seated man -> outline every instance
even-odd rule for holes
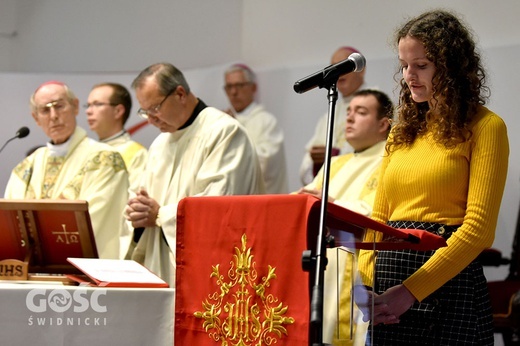
[[[387,95],[377,90],[364,89],[354,92],[347,110],[345,136],[347,141],[354,149],[353,153],[338,156],[331,158],[330,175],[328,197],[329,201],[366,216],[371,216],[379,175],[379,170],[385,151],[386,139],[390,130],[390,122],[393,116],[393,104]],[[336,340],[335,330],[337,302],[337,297],[336,285],[329,283],[336,281],[336,271],[330,270],[335,263],[331,259],[337,256],[338,252],[334,249],[328,249],[327,254],[329,262],[325,276],[326,287],[324,293],[324,319],[326,323],[324,327],[324,338],[332,338],[334,344],[346,345]],[[353,277],[349,268],[345,267],[345,263],[338,263],[344,273],[340,304],[341,309],[349,305],[350,297],[349,287],[346,283]],[[300,189],[299,193],[309,194],[322,198],[323,167],[310,184]],[[350,323],[350,314],[344,311],[340,316],[340,333],[343,339],[347,337]]]
[[[213,196],[259,194],[265,192],[259,162],[252,143],[242,126],[234,119],[220,110],[207,106],[193,94],[181,71],[168,63],[158,63],[145,68],[136,78],[132,84],[141,107],[137,112],[162,132],[150,146],[142,187],[128,202],[125,215],[132,228],[136,229],[134,239],[137,243],[130,256],[169,283],[171,287],[175,287],[177,205],[182,198],[190,196]]]
[[[122,213],[127,199],[128,175],[121,155],[111,147],[88,138],[85,131],[76,125],[76,118],[78,111],[78,100],[72,91],[63,83],[56,81],[50,81],[39,86],[30,98],[30,105],[33,118],[50,139],[46,146],[38,149],[26,158],[13,169],[5,191],[5,199],[53,199],[86,200],[88,204],[99,258],[120,258],[120,249],[119,245],[122,228]]]
[[[283,132],[276,118],[270,113],[266,111],[262,105],[255,102],[255,96],[257,88],[256,77],[252,70],[244,64],[234,64],[225,71],[225,82],[224,89],[232,107],[228,112],[234,117],[245,127],[250,138],[255,146],[256,151],[259,158],[266,191],[269,194],[288,193],[288,183],[284,147],[284,137]]]
[[[140,180],[146,163],[147,153],[147,149],[139,143],[132,140],[130,136],[123,127],[130,116],[132,101],[129,91],[122,85],[115,83],[101,83],[94,86],[89,94],[86,109],[87,119],[91,130],[97,134],[100,141],[114,147],[122,156],[128,171],[130,182],[130,187],[132,191],[136,191],[139,186]]]
[[[353,93],[363,87],[366,68],[361,73],[352,73],[341,76],[337,82],[337,90],[340,96],[337,101],[335,109],[333,140],[333,155],[349,153],[353,150],[345,141],[343,130],[346,124],[344,115]],[[304,154],[299,171],[301,182],[305,185],[309,184],[322,166],[325,158],[325,147],[327,131],[328,113],[324,113],[319,119],[312,137],[306,145]],[[346,59],[353,53],[359,53],[358,49],[348,46],[344,46],[337,49],[331,57],[331,65],[338,63]]]

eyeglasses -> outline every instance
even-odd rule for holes
[[[87,109],[91,107],[93,107],[97,108],[103,106],[117,106],[117,104],[111,103],[94,102],[92,103],[87,103],[83,105],[83,108]]]
[[[250,82],[243,82],[241,83],[227,84],[223,87],[225,91],[229,92],[230,91],[234,88],[238,89],[238,90],[242,89],[246,86],[252,83]]]
[[[149,110],[147,110],[140,108],[137,112],[138,115],[145,119],[148,119],[150,115],[152,116],[156,116],[159,112],[161,107],[168,97],[172,95],[175,90],[176,89],[174,89],[163,98],[163,99],[157,106],[153,107]]]
[[[64,110],[67,107],[68,103],[62,100],[56,100],[47,103],[41,106],[38,106],[37,109],[38,115],[42,117],[49,117],[51,108],[54,108],[55,112],[60,112]]]

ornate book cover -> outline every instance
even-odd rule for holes
[[[67,257],[84,257],[97,258],[98,256],[88,209],[87,201],[49,200],[9,200],[1,199],[0,204],[0,260],[7,259],[29,260],[29,272],[44,273],[62,273],[79,272],[67,261]]]

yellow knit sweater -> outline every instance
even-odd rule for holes
[[[481,107],[472,127],[472,137],[467,141],[449,149],[435,142],[430,134],[418,137],[410,147],[400,149],[384,158],[372,217],[380,222],[407,220],[440,223],[450,225],[463,225],[447,240],[448,246],[440,249],[420,268],[403,283],[420,302],[455,276],[479,255],[482,250],[492,245],[507,173],[509,149],[506,126],[501,118],[486,108]],[[361,251],[359,261],[359,270],[364,284],[372,286],[373,272],[373,251]],[[371,242],[374,238],[374,231],[369,230],[364,239]],[[376,242],[382,238],[382,234],[376,231]]]

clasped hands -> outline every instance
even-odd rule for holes
[[[399,323],[400,316],[410,308],[416,300],[409,290],[404,285],[400,284],[390,288],[383,293],[379,295],[365,288],[365,286],[360,285],[356,285],[354,289],[354,294],[356,305],[359,307],[363,314],[363,321],[366,322],[371,320],[373,325],[384,324],[394,324]]]
[[[137,195],[129,200],[125,209],[124,215],[127,220],[131,221],[133,228],[148,227],[153,227],[156,225],[156,221],[159,211],[160,206],[154,199],[149,196],[146,190],[142,189],[137,193]]]

